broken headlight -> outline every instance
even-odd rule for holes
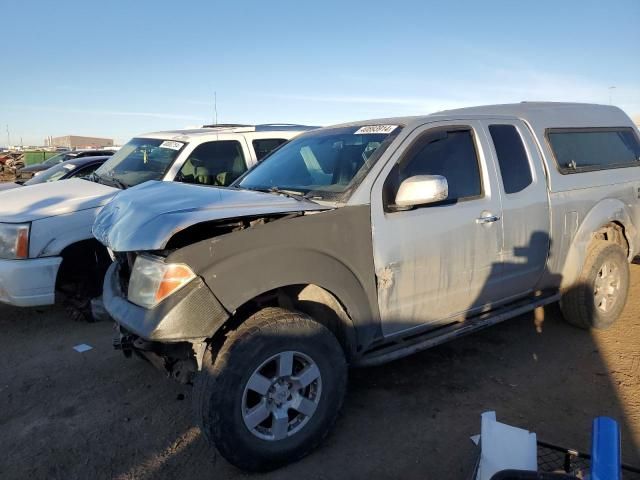
[[[133,303],[145,308],[153,307],[172,294],[179,290],[195,278],[195,273],[185,264],[166,264],[162,258],[144,255],[139,255],[136,259],[131,274],[128,289],[128,300]]]
[[[24,259],[28,258],[29,248],[29,238],[30,224],[14,224],[0,223],[0,258],[7,259]]]

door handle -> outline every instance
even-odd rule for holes
[[[476,223],[479,224],[487,224],[496,222],[501,219],[500,218],[500,217],[493,215],[485,215],[487,216],[482,216],[476,219]]]

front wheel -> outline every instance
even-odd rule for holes
[[[629,266],[625,252],[618,244],[605,241],[597,241],[589,248],[580,278],[576,284],[563,294],[561,302],[561,309],[566,320],[573,325],[586,329],[593,328],[602,329],[610,327],[619,317],[626,303],[628,293],[630,278]]]
[[[197,418],[206,436],[229,462],[242,469],[252,471],[267,471],[300,459],[318,446],[334,424],[345,396],[347,376],[347,367],[343,350],[334,335],[325,327],[303,314],[278,308],[266,308],[253,315],[227,339],[217,356],[213,360],[209,351],[205,355],[202,372],[195,377],[194,406]]]

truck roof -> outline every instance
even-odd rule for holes
[[[145,138],[176,139],[182,138],[184,140],[188,137],[198,137],[214,135],[260,132],[302,132],[315,129],[320,127],[315,126],[291,124],[274,123],[272,124],[246,125],[234,124],[205,125],[200,128],[170,130],[145,133],[137,136]]]
[[[335,126],[356,126],[378,124],[401,124],[411,128],[431,121],[457,119],[488,118],[520,119],[530,124],[534,130],[550,128],[575,127],[633,126],[631,119],[618,107],[607,105],[579,103],[544,102],[520,102],[522,103],[479,106],[436,112],[428,115],[385,118],[341,124]]]

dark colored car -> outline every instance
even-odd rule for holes
[[[18,170],[17,175],[18,180],[27,180],[33,177],[38,172],[43,171],[68,160],[86,157],[105,156],[110,156],[116,153],[112,150],[88,150],[86,151],[70,151],[61,153],[52,157],[41,163],[30,165]]]
[[[20,181],[16,182],[0,183],[0,192],[22,186],[27,186],[73,178],[79,178],[88,176],[104,164],[110,156],[85,156],[68,160],[53,166],[36,176],[25,182]]]

